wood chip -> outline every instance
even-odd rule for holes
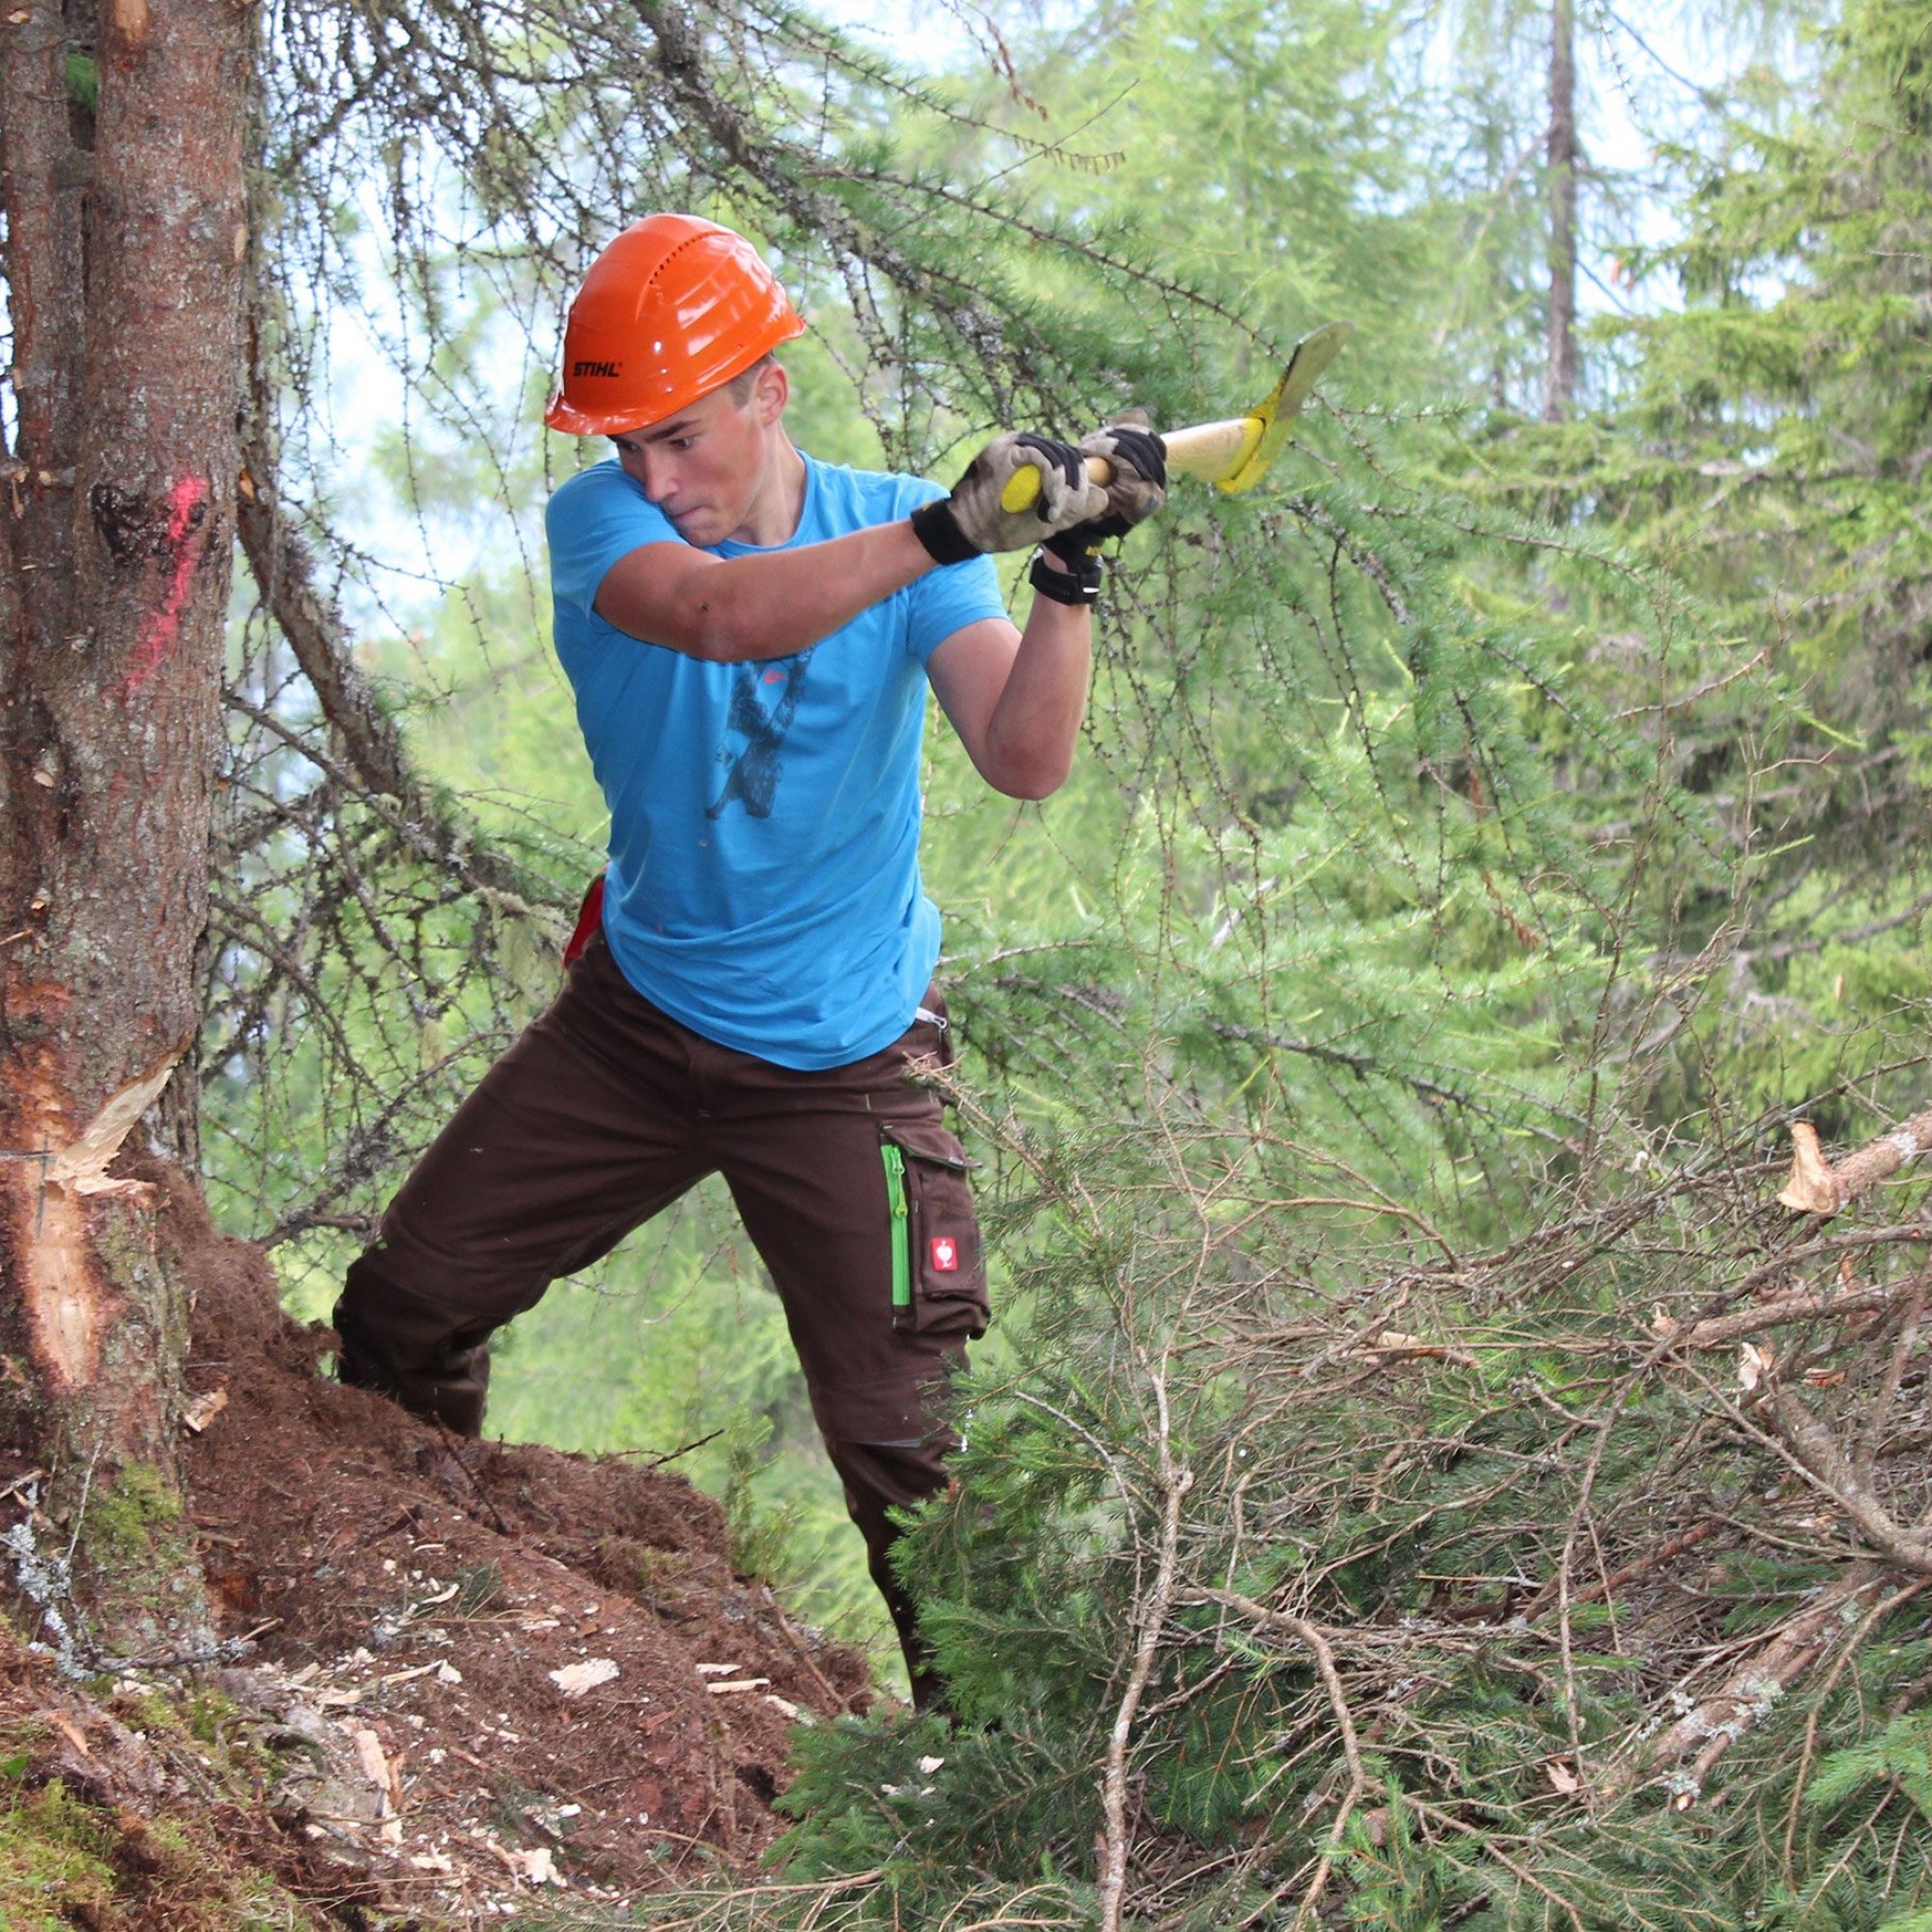
[[[83,1734],[76,1725],[62,1714],[49,1710],[38,1715],[50,1723],[85,1757],[92,1757],[92,1752]]]
[[[376,1731],[358,1727],[350,1733],[356,1754],[358,1766],[366,1778],[382,1792],[385,1808],[390,1804],[395,1781],[388,1761]]]
[[[1796,1211],[1830,1217],[1837,1212],[1840,1205],[1838,1182],[1824,1158],[1817,1131],[1809,1122],[1792,1123],[1793,1163],[1784,1188],[1777,1197],[1778,1203]]]
[[[550,1848],[540,1846],[511,1853],[511,1858],[521,1877],[531,1886],[562,1883],[554,1869],[553,1853]]]
[[[440,1662],[386,1674],[378,1680],[379,1684],[385,1687],[399,1684],[438,1672],[445,1666]]]
[[[1466,1351],[1433,1342],[1422,1336],[1393,1329],[1385,1329],[1365,1347],[1372,1354],[1394,1360],[1437,1360],[1467,1369],[1477,1369],[1479,1365],[1475,1357]]]
[[[229,1399],[227,1386],[223,1384],[198,1398],[187,1406],[183,1414],[183,1425],[196,1435],[202,1434],[228,1405]]]
[[[612,1659],[592,1659],[549,1672],[548,1676],[565,1697],[575,1698],[618,1677],[620,1668]]]
[[[537,1847],[526,1850],[506,1848],[487,1838],[481,1841],[486,1849],[497,1858],[520,1880],[532,1886],[547,1884],[559,1885],[565,1883],[554,1870],[553,1855],[548,1847]]]
[[[753,1677],[711,1682],[704,1686],[710,1695],[721,1695],[757,1690],[767,1688],[771,1681],[768,1677]]]

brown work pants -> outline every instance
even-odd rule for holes
[[[780,1294],[819,1426],[906,1651],[920,1703],[937,1692],[889,1556],[897,1532],[888,1514],[944,1486],[943,1384],[987,1319],[985,1276],[962,1149],[943,1125],[937,1094],[915,1076],[947,1060],[943,1012],[932,993],[915,1025],[893,1045],[849,1065],[819,1071],[791,1070],[714,1043],[676,1023],[631,988],[600,936],[571,970],[561,994],[493,1067],[421,1158],[384,1215],[376,1240],[351,1267],[335,1315],[343,1379],[385,1394],[465,1435],[481,1431],[492,1332],[537,1302],[553,1281],[585,1267],[711,1172],[721,1172]]]

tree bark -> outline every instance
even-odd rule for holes
[[[1577,387],[1576,314],[1577,266],[1576,226],[1577,144],[1576,115],[1575,0],[1552,0],[1547,154],[1549,210],[1547,363],[1543,418],[1548,421],[1561,420],[1574,409]]]
[[[56,1562],[30,1593],[63,1617],[78,1662],[196,1651],[210,1628],[180,1510],[178,1446],[189,1297],[165,1209],[183,1176],[129,1173],[133,1133],[194,1047],[199,1016],[195,960],[206,930],[210,813],[220,733],[218,700],[234,527],[243,242],[242,149],[253,17],[238,0],[102,0],[97,17],[59,0],[19,0],[0,21],[0,199],[6,213],[16,438],[8,467],[0,614],[8,646],[0,742],[0,1436],[21,1467],[43,1471],[28,1534],[43,1558],[75,1552],[71,1590]],[[192,1094],[170,1105],[167,1154],[193,1159]]]

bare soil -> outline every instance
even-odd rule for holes
[[[133,1674],[104,1704],[86,1700],[15,1641],[0,1638],[0,1739],[25,1745],[11,1774],[24,1789],[62,1779],[76,1796],[144,1832],[159,1817],[186,1819],[210,1858],[268,1869],[323,1922],[475,1926],[569,1901],[615,1914],[639,1894],[708,1875],[749,1876],[781,1827],[770,1806],[784,1786],[791,1726],[867,1709],[874,1697],[863,1660],[792,1622],[767,1587],[731,1568],[721,1508],[679,1477],[621,1459],[583,1459],[538,1447],[460,1441],[325,1375],[331,1335],[284,1317],[264,1256],[201,1225],[191,1385],[204,1425],[186,1447],[191,1509],[224,1635],[245,1646],[203,1683],[201,1732],[154,1719],[161,1683]],[[58,1921],[131,1926],[199,1922],[144,1903],[136,1886],[109,1915]]]

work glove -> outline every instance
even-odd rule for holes
[[[915,533],[938,564],[957,563],[978,554],[1029,548],[1059,530],[1102,517],[1109,507],[1109,493],[1087,475],[1081,452],[1068,444],[1031,432],[1003,434],[980,450],[947,498],[922,506],[911,515]],[[1030,466],[1037,470],[1040,481],[1037,497],[1023,510],[1007,511],[1000,498],[1018,469]]]
[[[1082,458],[1100,457],[1111,466],[1112,477],[1106,489],[1106,511],[1054,532],[1041,545],[1071,569],[1082,569],[1105,542],[1124,536],[1127,531],[1158,511],[1165,503],[1165,445],[1160,436],[1129,421],[1107,425],[1083,440],[1078,448]]]
[[[1103,582],[1100,549],[1158,510],[1165,502],[1165,446],[1160,438],[1136,422],[1109,424],[1084,440],[1079,447],[1082,458],[1099,457],[1111,466],[1104,511],[1045,537],[1028,578],[1037,593],[1062,605],[1091,607],[1098,601]]]

